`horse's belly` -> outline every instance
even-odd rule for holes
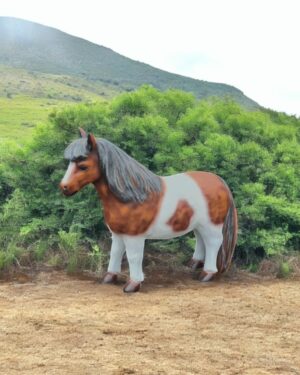
[[[187,230],[174,232],[174,231],[166,227],[157,228],[151,232],[146,234],[146,239],[152,239],[156,240],[163,239],[169,239],[179,237],[186,234],[190,232],[195,228],[194,226],[190,226]]]
[[[191,177],[183,173],[167,177],[164,177],[165,188],[165,192],[160,209],[153,223],[145,233],[145,237],[149,239],[165,239],[177,237],[187,233],[191,231],[199,225],[206,225],[209,221],[208,209],[206,199],[196,183]]]

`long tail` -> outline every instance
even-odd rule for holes
[[[238,224],[237,210],[236,210],[232,196],[231,197],[231,204],[228,211],[225,221],[223,225],[223,241],[218,254],[217,260],[217,264],[218,272],[221,273],[227,271],[230,266],[234,252],[237,240]]]

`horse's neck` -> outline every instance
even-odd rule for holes
[[[132,235],[137,235],[145,232],[154,220],[159,211],[160,203],[164,192],[154,194],[147,200],[141,203],[127,202],[122,202],[116,198],[105,181],[100,180],[94,183],[95,187],[102,202],[105,220],[111,231],[118,233]]]
[[[113,195],[113,194],[109,188],[108,184],[102,179],[100,179],[95,182],[94,183],[95,188],[99,196],[100,199],[104,204],[107,199],[112,197]]]
[[[128,205],[128,203],[121,202],[110,189],[107,182],[103,179],[100,179],[94,183],[94,185],[98,194],[99,198],[102,201],[105,217],[109,210],[113,215],[113,211],[117,211],[123,207],[124,206]]]

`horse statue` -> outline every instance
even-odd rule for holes
[[[194,253],[190,263],[193,270],[202,268],[199,279],[205,282],[210,280],[218,273],[222,273],[229,268],[232,258],[237,239],[237,230],[238,226],[237,213],[231,192],[225,182],[217,175],[207,172],[193,171],[162,177],[155,174],[108,140],[100,138],[96,139],[93,134],[88,134],[80,128],[81,138],[74,141],[67,147],[64,153],[64,157],[69,160],[69,166],[59,186],[66,197],[74,194],[91,182],[95,187],[103,206],[105,221],[112,235],[111,253],[107,272],[104,276],[103,283],[116,283],[118,274],[121,270],[121,263],[125,251],[129,264],[130,278],[122,290],[127,293],[139,291],[144,278],[142,267],[145,239],[169,239],[194,231],[196,242]]]

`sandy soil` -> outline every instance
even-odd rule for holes
[[[31,278],[21,275],[18,280],[0,283],[0,374],[111,374],[115,375],[134,374],[256,374],[300,374],[300,280],[264,280],[247,276],[227,277],[209,284],[200,284],[188,275],[163,275],[158,271],[146,280],[140,293],[132,295],[123,294],[121,285],[113,286],[101,285],[94,280],[69,277],[60,272],[42,272]]]

